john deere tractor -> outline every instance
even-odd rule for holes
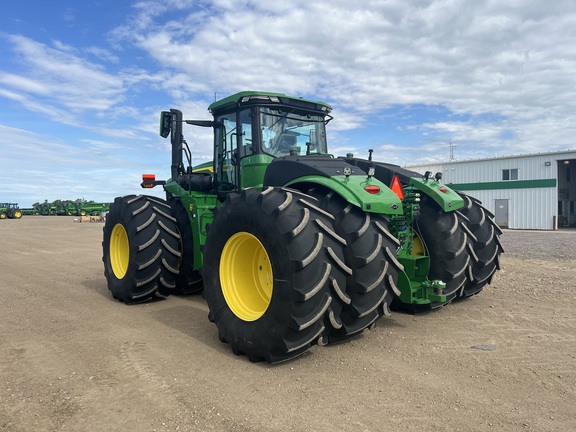
[[[83,216],[90,216],[88,215],[97,216],[102,213],[107,211],[110,203],[100,203],[88,202],[90,203],[76,204],[76,214]]]
[[[22,212],[17,203],[0,203],[0,219],[4,219],[8,218],[15,219],[20,219],[22,216]]]
[[[232,95],[209,105],[213,120],[185,120],[178,109],[161,112],[160,136],[170,137],[172,146],[171,178],[166,181],[144,174],[142,188],[164,187],[166,200],[146,195],[130,195],[114,199],[104,227],[103,256],[106,279],[113,296],[125,304],[202,291],[209,308],[209,319],[216,324],[221,341],[229,343],[234,353],[246,355],[251,361],[280,362],[304,353],[313,345],[346,340],[373,326],[378,318],[389,314],[391,307],[412,311],[429,310],[478,293],[490,281],[499,264],[501,233],[490,214],[477,200],[454,191],[441,182],[441,174],[419,174],[394,165],[372,160],[372,150],[366,159],[332,156],[328,151],[325,126],[332,118],[329,104],[279,94],[248,91]],[[214,163],[193,166],[190,147],[183,136],[183,125],[212,128],[214,133]]]

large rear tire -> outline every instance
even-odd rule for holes
[[[175,220],[170,214],[170,208],[167,203],[159,198],[141,195],[136,196],[117,197],[111,207],[104,227],[103,252],[104,272],[108,282],[108,287],[116,299],[126,303],[140,302],[165,297],[175,289],[175,278],[178,273],[179,239]]]
[[[333,217],[319,208],[314,198],[294,190],[269,187],[262,191],[247,189],[240,194],[232,193],[227,196],[226,204],[218,209],[209,230],[204,253],[204,294],[210,311],[208,318],[218,326],[220,340],[229,343],[235,354],[246,354],[251,361],[265,360],[271,363],[288,360],[304,353],[315,343],[326,344],[328,334],[340,325],[337,320],[340,314],[340,301],[334,301],[334,297],[345,296],[346,274],[352,271],[344,264],[343,251],[346,242],[333,230]]]
[[[176,287],[173,294],[184,295],[188,295],[201,292],[203,288],[202,281],[202,277],[198,271],[194,270],[194,240],[190,220],[186,211],[181,201],[172,197],[168,197],[168,203],[172,210],[172,214],[177,220],[178,231],[180,235],[180,248],[181,256],[178,267],[180,272],[176,277]]]
[[[382,215],[364,212],[360,208],[349,203],[333,191],[315,188],[307,192],[319,200],[321,208],[335,216],[335,227],[337,234],[346,240],[345,262],[353,271],[348,275],[346,286],[347,297],[340,317],[342,327],[334,331],[329,337],[330,342],[345,340],[357,334],[375,322],[382,314],[389,315],[389,307],[394,296],[398,272],[402,267],[396,258],[396,250],[399,245],[399,241],[388,232],[389,221]]]
[[[500,255],[504,250],[498,237],[503,233],[494,221],[494,216],[486,209],[482,206],[480,201],[462,193],[458,193],[464,200],[464,207],[458,211],[464,216],[464,222],[470,232],[470,241],[468,246],[469,254],[471,257],[471,280],[466,283],[458,295],[459,298],[467,298],[480,292],[486,284],[490,284],[495,271],[500,269]]]
[[[428,275],[429,280],[441,280],[447,284],[444,293],[446,297],[446,302],[433,302],[428,305],[416,306],[415,310],[433,309],[444,305],[455,299],[463,288],[470,280],[470,259],[468,247],[469,237],[465,225],[465,220],[459,212],[444,212],[430,197],[424,196],[421,203],[421,214],[415,225],[416,234],[421,240],[426,253],[430,258],[430,269]]]

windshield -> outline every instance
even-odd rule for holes
[[[310,148],[310,153],[319,153],[323,154],[327,153],[327,148],[325,132],[325,121],[323,116],[319,115],[298,114],[280,109],[266,108],[261,108],[260,113],[260,120],[262,136],[262,151],[276,157],[289,155],[291,149],[301,155],[307,153],[307,148],[308,144]]]

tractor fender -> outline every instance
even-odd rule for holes
[[[446,212],[456,211],[464,207],[464,202],[463,198],[450,188],[439,181],[430,179],[426,180],[421,178],[411,177],[408,184],[419,190],[429,196]]]
[[[290,187],[305,191],[314,185],[319,185],[334,191],[352,204],[360,207],[363,211],[391,215],[403,213],[402,202],[394,192],[379,180],[373,177],[369,177],[363,169],[348,163],[340,158],[334,158],[329,155],[307,155],[305,156],[289,156],[274,159],[269,165],[265,173],[263,186],[283,186]]]
[[[281,186],[290,187],[304,191],[315,185],[323,186],[337,193],[347,201],[367,212],[380,213],[390,215],[403,213],[402,203],[396,194],[380,181],[374,177],[370,177],[359,167],[349,164],[341,159],[335,159],[328,155],[308,155],[306,156],[289,156],[275,159],[269,164],[264,177],[264,186]]]
[[[377,213],[389,215],[403,214],[402,203],[395,193],[377,179],[357,176],[340,176],[328,177],[306,176],[289,181],[285,186],[301,190],[306,190],[315,185],[324,187],[333,191],[350,203],[361,208],[365,212]],[[380,190],[376,193],[371,193],[366,190],[368,186],[376,186]]]

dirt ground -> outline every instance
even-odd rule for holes
[[[422,315],[395,314],[358,338],[340,345],[312,348],[309,353],[293,361],[273,366],[233,355],[228,346],[218,340],[216,328],[207,318],[207,306],[200,296],[174,297],[156,303],[128,306],[115,301],[107,290],[101,258],[102,223],[75,223],[71,217],[24,217],[20,220],[0,220],[0,431],[390,431],[576,431],[576,231],[544,232],[505,231],[502,241],[507,251],[502,260],[502,268],[491,285],[474,298]]]

